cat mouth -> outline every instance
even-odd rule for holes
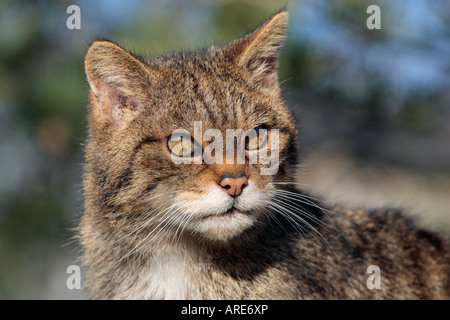
[[[232,208],[231,208],[224,213],[218,215],[224,217],[235,215],[233,214],[237,213],[237,211],[234,207]]]
[[[209,214],[205,215],[192,225],[194,230],[201,233],[209,239],[218,240],[227,240],[239,234],[254,224],[258,215],[246,208],[241,208],[238,203],[237,206],[229,204],[229,206],[223,206],[215,212],[210,212]]]
[[[246,214],[236,209],[235,207],[232,207],[225,212],[218,214],[211,215],[208,217],[213,218],[232,219],[235,215],[242,214]]]

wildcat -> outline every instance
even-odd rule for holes
[[[86,270],[85,285],[94,299],[448,299],[450,295],[449,241],[445,236],[421,229],[396,210],[347,210],[339,206],[329,208],[299,190],[294,180],[298,148],[297,133],[291,113],[283,103],[277,77],[278,56],[288,22],[288,13],[282,9],[251,33],[224,46],[149,58],[136,57],[110,41],[97,40],[90,46],[85,59],[86,74],[90,85],[89,134],[85,152],[84,209],[79,234],[83,251],[82,260]],[[272,175],[262,175],[263,163],[206,163],[205,156],[209,141],[195,141],[194,122],[201,122],[202,134],[212,128],[225,134],[227,129],[259,130],[256,139],[249,136],[243,146],[246,156],[269,149],[278,155],[278,170]],[[379,266],[378,289],[369,289],[367,267]],[[177,158],[198,160],[188,163],[174,163]],[[273,140],[277,131],[277,150],[268,142]],[[179,128],[190,134],[173,136]]]

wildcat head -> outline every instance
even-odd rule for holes
[[[251,33],[222,47],[214,47],[193,52],[184,52],[144,59],[131,54],[112,42],[97,39],[90,47],[85,60],[87,77],[91,88],[89,124],[90,132],[86,152],[85,198],[87,206],[97,212],[90,217],[98,224],[103,224],[113,237],[136,242],[136,236],[144,244],[154,238],[176,239],[182,234],[197,234],[207,239],[224,241],[237,236],[264,219],[276,182],[292,181],[296,155],[296,133],[293,118],[283,103],[277,77],[278,54],[284,38],[288,15],[286,11],[280,11]],[[274,163],[248,160],[253,156],[257,157],[262,153],[277,156],[276,170],[269,174],[262,173]],[[231,130],[245,133],[228,139],[226,134]],[[227,152],[236,148],[236,153],[230,156]],[[239,150],[243,151],[239,160]]]

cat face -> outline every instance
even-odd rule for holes
[[[277,59],[287,22],[287,12],[281,11],[252,33],[223,47],[147,59],[137,58],[111,42],[100,40],[93,43],[86,57],[86,72],[91,88],[90,121],[90,136],[86,151],[85,195],[88,203],[103,209],[98,223],[107,223],[112,233],[132,235],[129,239],[140,238],[142,245],[154,238],[178,239],[183,234],[197,234],[209,239],[223,241],[233,238],[263,220],[276,182],[292,180],[292,168],[296,160],[296,133],[292,116],[282,101],[276,75]]]

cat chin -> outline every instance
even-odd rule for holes
[[[236,210],[232,210],[224,214],[214,215],[209,216],[195,222],[195,223],[188,228],[197,233],[199,233],[207,239],[217,241],[227,241],[239,235],[244,231],[254,225],[257,219],[256,214],[242,213]]]

